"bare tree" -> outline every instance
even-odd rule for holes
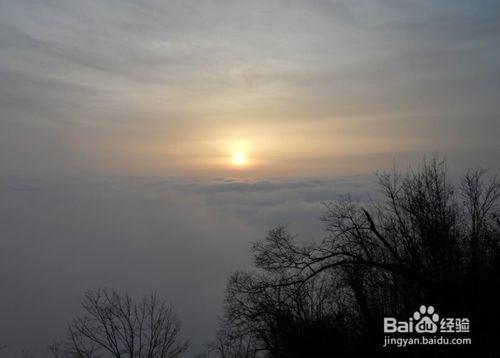
[[[236,273],[228,283],[226,312],[228,321],[244,327],[264,345],[272,357],[291,357],[290,350],[300,350],[294,343],[311,346],[297,337],[305,337],[304,328],[311,332],[310,323],[319,319],[307,315],[300,321],[298,313],[322,307],[321,317],[327,317],[328,330],[338,338],[336,351],[353,351],[376,349],[381,340],[380,322],[385,315],[407,315],[422,303],[433,303],[444,314],[469,315],[477,324],[474,339],[480,344],[492,345],[496,325],[492,317],[498,316],[499,284],[497,279],[500,269],[500,229],[497,206],[500,196],[500,183],[496,177],[486,180],[484,169],[469,170],[457,185],[448,176],[445,163],[435,159],[424,163],[418,169],[402,174],[396,171],[378,174],[379,187],[384,199],[369,205],[361,205],[352,201],[350,197],[334,202],[325,203],[326,212],[322,219],[325,224],[326,236],[319,242],[301,244],[284,228],[272,229],[264,240],[256,243],[253,247],[257,274]],[[318,284],[324,280],[329,283],[329,290],[318,292]],[[311,301],[297,300],[297,297],[317,297]],[[280,337],[280,348],[274,351],[276,337]],[[295,332],[285,332],[283,327],[291,327]],[[296,339],[281,339],[285,335]],[[289,322],[301,322],[295,325]]]
[[[255,358],[259,357],[259,349],[258,349],[255,341],[251,335],[242,334],[232,327],[228,330],[227,327],[223,327],[216,333],[216,340],[207,345],[207,353],[204,355],[208,358]]]
[[[302,283],[286,284],[280,273],[267,272],[263,274],[238,272],[229,279],[226,295],[225,318],[224,322],[225,334],[233,339],[245,339],[253,342],[255,352],[262,356],[281,357],[328,356],[345,348],[345,334],[343,322],[345,315],[349,314],[341,300],[345,299],[339,295],[342,290],[336,277],[322,274]]]
[[[88,358],[101,357],[154,358],[177,358],[187,349],[188,344],[179,337],[180,331],[180,323],[171,306],[160,300],[156,294],[152,294],[136,302],[127,294],[121,294],[113,290],[99,289],[95,291],[86,292],[82,304],[85,314],[74,319],[68,328],[68,336],[65,341],[54,344],[49,348],[55,358],[70,357]]]

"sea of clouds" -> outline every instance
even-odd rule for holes
[[[24,349],[41,351],[53,340],[63,338],[66,325],[79,310],[79,303],[84,290],[110,286],[137,296],[154,290],[175,306],[183,325],[183,335],[192,342],[191,353],[201,350],[203,343],[211,339],[221,312],[226,281],[232,271],[251,268],[252,260],[249,249],[253,241],[264,238],[268,230],[278,225],[284,225],[305,240],[321,239],[322,225],[318,218],[323,211],[322,201],[336,200],[350,193],[355,200],[366,200],[374,190],[374,177],[360,176],[331,180],[304,179],[296,180],[252,180],[225,178],[203,179],[149,178],[112,176],[108,177],[37,179],[14,176],[0,176],[0,301],[0,338],[10,347],[3,352],[11,355]]]

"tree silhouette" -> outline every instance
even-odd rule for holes
[[[156,294],[151,294],[136,302],[127,294],[121,294],[113,290],[99,289],[95,291],[87,291],[82,302],[82,307],[85,314],[75,318],[68,328],[68,336],[65,341],[55,343],[49,348],[55,358],[72,357],[86,358],[103,357],[156,358],[175,358],[181,355],[187,348],[187,343],[179,338],[180,324],[171,306],[162,301]]]
[[[499,246],[500,228],[497,203],[500,196],[500,184],[496,177],[487,180],[483,169],[468,170],[459,183],[454,183],[448,176],[445,162],[434,159],[404,174],[397,172],[378,174],[378,183],[383,199],[367,206],[353,202],[350,197],[334,202],[325,203],[326,211],[322,219],[326,229],[326,237],[319,242],[301,244],[286,229],[281,227],[271,230],[265,239],[254,244],[253,251],[257,271],[252,273],[237,272],[229,280],[226,297],[225,321],[255,340],[260,349],[271,357],[331,356],[340,353],[384,352],[380,350],[383,338],[382,321],[384,316],[408,317],[420,304],[432,304],[448,317],[471,317],[473,349],[489,350],[495,343],[494,335],[498,330],[495,320],[498,316],[500,256]]]
[[[212,357],[223,358],[257,358],[259,355],[259,351],[252,336],[244,334],[236,329],[236,327],[223,327],[216,333],[216,340],[207,345],[207,352],[198,358],[208,358]]]

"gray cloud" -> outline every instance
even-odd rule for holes
[[[498,1],[379,1],[359,2],[337,1],[89,1],[81,2],[0,0],[0,338],[15,347],[39,348],[61,335],[68,320],[77,311],[82,290],[106,284],[139,293],[155,288],[178,307],[188,336],[197,347],[212,334],[228,273],[250,263],[248,244],[276,225],[286,225],[305,238],[321,237],[321,202],[352,192],[356,200],[365,200],[373,191],[372,176],[354,175],[392,167],[394,158],[401,163],[413,163],[427,153],[444,154],[457,171],[466,166],[485,165],[498,172],[500,126],[498,122],[500,83]],[[254,144],[255,162],[263,161],[262,168],[243,170],[205,164],[228,153],[227,142],[247,139]],[[347,174],[346,180],[316,179]]]
[[[498,44],[500,33],[497,17],[498,5],[495,1],[459,2],[405,2],[379,1],[360,3],[336,1],[259,1],[250,3],[217,1],[192,2],[186,1],[157,2],[153,1],[93,1],[69,4],[61,1],[26,2],[2,1],[0,16],[0,103],[2,111],[0,129],[21,121],[50,130],[54,125],[67,140],[36,154],[49,163],[59,145],[72,155],[71,161],[84,171],[115,171],[111,161],[130,162],[130,155],[146,164],[140,170],[131,165],[121,171],[144,171],[161,175],[182,174],[186,168],[175,164],[181,153],[162,156],[159,149],[144,152],[145,143],[160,148],[163,142],[175,147],[188,142],[196,149],[200,138],[216,139],[221,131],[233,131],[239,136],[264,125],[260,137],[274,137],[282,126],[303,128],[317,139],[329,134],[334,143],[344,138],[362,143],[369,137],[372,144],[365,152],[377,151],[387,156],[406,151],[422,153],[423,148],[453,155],[476,150],[487,150],[498,155],[498,127],[491,123],[498,118],[498,96],[500,89]],[[32,154],[1,151],[0,166],[4,173],[31,171]],[[367,154],[358,153],[352,162],[367,163]],[[298,168],[300,164],[291,152],[286,159]],[[299,139],[305,131],[298,129],[288,135]],[[310,160],[321,159],[322,155],[311,149]],[[324,165],[318,160],[317,171],[324,174]],[[333,147],[325,150],[332,156],[339,151]],[[448,138],[443,141],[432,136],[437,133]],[[325,138],[318,146],[329,148]],[[470,139],[469,129],[478,134]]]
[[[269,229],[277,225],[285,225],[307,239],[321,238],[321,225],[317,220],[323,209],[320,201],[337,198],[350,192],[362,201],[372,189],[372,177],[347,178],[343,180],[314,180],[239,182],[216,179],[208,180],[129,178],[122,177],[35,179],[31,177],[0,176],[0,230],[2,234],[2,249],[0,253],[0,284],[2,288],[0,311],[0,338],[12,348],[5,354],[13,354],[15,349],[30,348],[41,350],[52,340],[62,337],[67,321],[79,311],[78,304],[84,289],[108,286],[125,289],[136,295],[155,289],[175,304],[184,323],[184,333],[192,340],[194,352],[212,336],[221,307],[225,283],[232,270],[248,268],[251,261],[249,251],[250,243],[264,236]]]

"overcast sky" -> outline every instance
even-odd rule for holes
[[[77,312],[82,290],[107,285],[139,294],[155,289],[178,308],[185,335],[193,344],[193,353],[212,337],[229,273],[250,266],[249,245],[275,225],[286,225],[306,239],[321,237],[321,200],[331,200],[351,191],[357,200],[366,200],[373,191],[373,170],[391,168],[394,159],[403,167],[433,153],[447,157],[452,170],[458,172],[469,166],[483,165],[500,172],[500,3],[496,1],[158,1],[0,1],[0,344],[9,343],[8,357],[21,348],[40,349],[64,334],[65,323]],[[244,154],[246,165],[234,165],[234,153]]]
[[[1,1],[0,10],[0,172],[9,174],[74,172],[171,175],[235,175],[227,159],[234,147],[243,147],[251,162],[244,175],[272,176],[295,175],[333,175],[372,171],[396,157],[404,158],[436,151],[466,164],[480,159],[486,165],[494,165],[499,151],[498,101],[500,92],[500,48],[499,5],[497,1],[368,1],[350,2],[312,1],[81,1]]]

